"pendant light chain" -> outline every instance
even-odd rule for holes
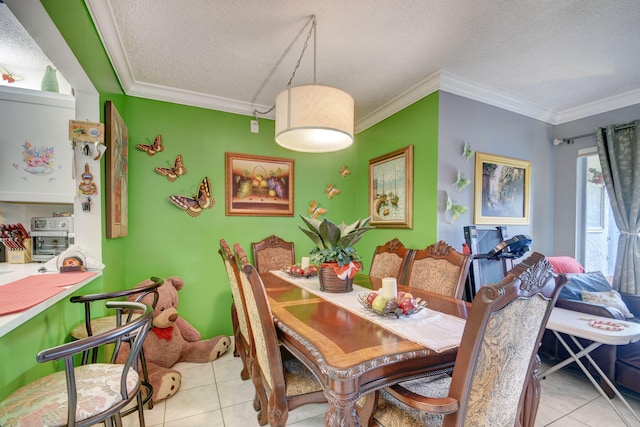
[[[298,60],[294,69],[291,77],[286,87],[290,87],[302,60],[305,52],[308,46],[310,38],[312,33],[314,34],[314,62],[313,77],[314,85],[316,82],[316,30],[315,32],[316,24],[316,16],[312,15],[310,19],[305,26],[310,22],[312,22],[312,24],[304,44],[303,49]]]
[[[262,90],[271,76],[274,74],[276,68],[282,61],[293,45],[293,44],[300,36],[302,32],[311,21],[312,24],[306,39],[301,53],[291,77],[286,87],[290,87],[295,76],[308,45],[312,31],[314,35],[314,60],[313,79],[314,85],[316,82],[316,35],[315,29],[316,25],[316,16],[313,14],[300,30],[300,31],[292,43],[279,60],[252,100],[251,103],[254,103],[258,95]],[[275,103],[272,107],[265,111],[260,111],[254,108],[254,118],[258,120],[258,114],[264,115],[269,113],[275,109]]]

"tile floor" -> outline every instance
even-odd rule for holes
[[[253,386],[250,380],[244,381],[240,380],[241,361],[229,352],[213,362],[205,364],[181,363],[175,366],[183,375],[182,385],[178,393],[167,400],[157,403],[152,410],[145,410],[146,427],[247,427],[258,426],[255,412],[252,406]],[[565,368],[542,381],[542,393],[540,406],[535,425],[539,427],[547,426],[554,427],[616,427],[625,425],[584,376],[572,368]],[[301,407],[289,413],[288,425],[296,427],[322,427],[327,404],[316,404]],[[640,415],[640,394],[624,393],[628,401],[635,411]],[[124,427],[138,427],[137,415],[124,417]],[[632,426],[640,426],[640,422],[632,418],[627,409],[618,405],[630,421]],[[544,360],[542,371],[550,365]],[[619,405],[618,399],[613,400]]]

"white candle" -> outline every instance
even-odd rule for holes
[[[382,292],[383,296],[387,299],[393,299],[397,298],[397,283],[396,278],[382,278]]]
[[[302,257],[301,260],[301,268],[306,269],[309,267],[310,262],[310,258],[308,257]]]

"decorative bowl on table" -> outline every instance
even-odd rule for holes
[[[305,269],[296,265],[292,265],[294,266],[287,267],[281,270],[290,276],[298,278],[303,278],[301,277],[307,278],[319,275],[318,274],[318,270],[316,266],[311,265]]]
[[[410,294],[405,297],[403,293],[399,293],[399,298],[395,298],[387,299],[380,293],[373,291],[371,292],[360,293],[357,297],[358,301],[362,304],[365,309],[381,316],[394,316],[398,318],[401,316],[410,316],[420,311],[429,304],[420,298],[414,298]]]

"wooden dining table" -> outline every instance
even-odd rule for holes
[[[329,406],[325,416],[325,426],[360,426],[360,421],[354,406],[359,398],[367,393],[389,385],[451,369],[456,358],[457,347],[438,352],[395,333],[371,321],[367,317],[346,309],[286,280],[277,273],[261,273],[280,340],[284,346],[314,372],[323,385]],[[467,302],[411,288],[411,292],[428,303],[429,309],[466,319],[470,306]],[[375,290],[381,287],[381,280],[358,274],[354,280],[354,285]],[[408,290],[405,286],[399,285],[398,290]],[[352,292],[353,298],[357,298],[356,292]]]

